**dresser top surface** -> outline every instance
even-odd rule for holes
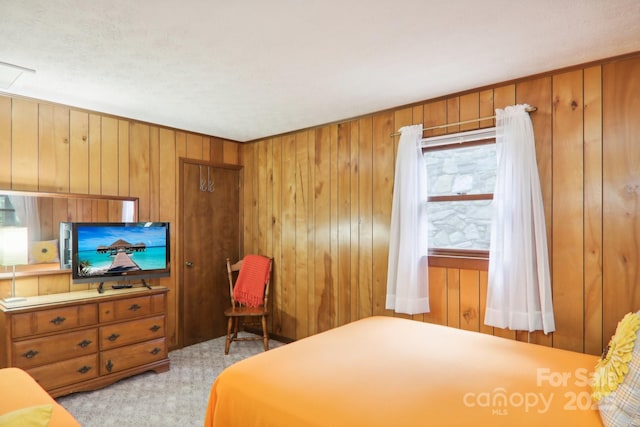
[[[168,288],[160,286],[153,286],[149,289],[143,286],[121,289],[109,289],[105,288],[103,293],[99,293],[96,289],[78,291],[36,296],[27,297],[21,301],[9,302],[0,300],[0,311],[7,312],[17,311],[66,303],[87,302],[99,302],[104,299],[111,299],[114,297],[132,297],[167,292]]]

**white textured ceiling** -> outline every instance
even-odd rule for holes
[[[331,122],[473,88],[621,54],[640,51],[640,0],[227,0],[0,0],[0,61],[35,69],[36,74],[23,74],[6,92],[240,141],[245,141]]]

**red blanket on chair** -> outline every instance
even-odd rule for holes
[[[271,259],[257,255],[246,255],[243,261],[233,292],[233,297],[235,301],[248,306],[255,307],[262,305],[264,302],[264,291],[269,273]]]

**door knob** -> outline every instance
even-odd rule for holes
[[[186,260],[185,265],[190,268],[193,266],[193,262],[189,261],[187,261]]]

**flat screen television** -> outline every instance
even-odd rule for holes
[[[166,222],[97,223],[71,223],[71,261],[72,279],[74,283],[100,283],[99,292],[103,292],[103,283],[111,281],[118,282],[138,280],[147,287],[146,279],[170,276],[170,224]],[[129,284],[111,286],[115,288],[132,287]]]

